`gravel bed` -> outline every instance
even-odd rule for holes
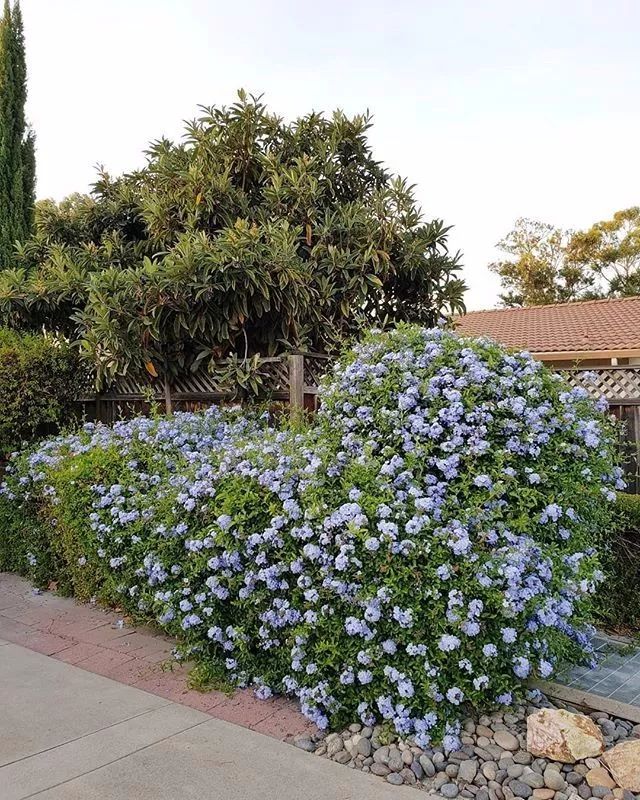
[[[409,785],[452,800],[457,797],[479,800],[559,800],[599,798],[603,800],[640,800],[640,794],[617,788],[597,758],[588,758],[569,765],[534,756],[526,750],[526,717],[538,710],[540,706],[520,706],[507,711],[465,720],[461,736],[461,750],[447,753],[440,747],[420,748],[410,739],[391,738],[386,730],[379,726],[371,728],[356,723],[341,732],[297,737],[294,742],[297,747],[352,768],[373,774],[393,785]],[[590,715],[602,732],[607,749],[626,739],[640,738],[640,726],[598,711]],[[567,708],[571,712],[581,713],[577,709],[545,700],[542,706]]]

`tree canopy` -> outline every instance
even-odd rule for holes
[[[503,292],[499,297],[506,306],[522,306],[564,302],[574,300],[635,295],[640,293],[640,206],[615,212],[611,219],[596,223],[586,231],[567,231],[549,224],[529,219],[521,218],[516,221],[514,229],[496,246],[510,257],[490,264],[489,268],[500,276]]]
[[[614,296],[628,296],[640,293],[640,207],[633,207],[616,212],[611,219],[596,223],[586,231],[578,232],[572,236],[567,249],[567,261],[582,266],[586,272],[594,275],[594,282],[601,287],[602,293]]]
[[[25,118],[25,105],[27,94],[27,76],[22,16],[19,1],[11,7],[9,0],[5,0],[3,15],[0,21],[0,268],[11,264],[14,254],[16,241],[25,239],[31,230],[35,195],[35,137]]]
[[[504,304],[510,306],[549,304],[575,299],[592,285],[582,269],[566,261],[566,250],[570,236],[565,231],[552,225],[520,217],[516,222],[514,229],[496,246],[511,257],[491,264],[489,268],[500,276],[504,293],[499,296]]]
[[[238,101],[229,107],[202,108],[200,117],[187,125],[183,141],[175,143],[163,138],[150,144],[143,169],[115,178],[101,171],[90,195],[75,194],[58,204],[48,200],[37,205],[35,233],[19,249],[14,266],[0,275],[0,318],[15,327],[59,330],[78,342],[103,383],[126,372],[176,373],[202,368],[221,358],[272,354],[296,347],[327,351],[365,325],[408,319],[432,326],[440,315],[463,310],[464,283],[459,276],[461,255],[447,251],[448,229],[440,219],[424,222],[409,182],[388,172],[373,156],[367,137],[372,122],[369,114],[348,117],[339,110],[329,117],[313,112],[288,123],[269,111],[261,99],[240,91]]]

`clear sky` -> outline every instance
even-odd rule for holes
[[[485,266],[498,255],[494,245],[521,215],[568,227],[585,227],[623,207],[640,204],[640,0],[321,0],[315,3],[283,0],[23,0],[29,73],[28,114],[38,136],[38,196],[60,199],[71,191],[87,191],[99,162],[115,173],[141,165],[146,142],[162,135],[179,136],[183,119],[195,117],[198,106],[233,102],[238,87],[262,94],[273,110],[285,116],[340,107],[351,114],[369,108],[376,117],[371,139],[378,158],[417,184],[417,195],[426,215],[440,217],[453,226],[451,245],[464,251],[468,308],[490,307],[497,303],[498,282]]]

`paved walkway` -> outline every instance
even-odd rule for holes
[[[571,688],[580,689],[602,697],[640,707],[640,647],[599,634],[595,640],[596,647],[600,661],[597,668],[593,669],[577,667],[560,677],[557,681]]]
[[[122,623],[121,615],[88,604],[82,605],[69,598],[60,597],[50,592],[35,594],[27,580],[8,573],[0,573],[0,638],[94,673],[104,676],[198,710],[218,719],[234,723],[282,740],[315,730],[292,702],[281,697],[263,701],[256,699],[251,690],[238,691],[231,697],[221,691],[201,692],[188,688],[188,667],[176,663],[171,657],[172,641],[152,631],[143,628],[119,627]]]
[[[188,687],[188,667],[171,660],[172,641],[147,628],[123,626],[120,614],[49,593],[35,593],[28,582],[14,575],[0,572],[0,798],[6,800],[40,797],[50,800],[84,799],[181,800],[217,798],[333,798],[345,800],[405,797],[404,791],[364,774],[309,755],[281,742],[314,730],[291,701],[279,698],[259,702],[250,691],[238,691],[231,697],[219,691],[202,693]],[[564,685],[640,707],[640,651],[602,637],[597,645],[603,657],[597,670],[574,669],[561,680]]]
[[[0,797],[4,800],[171,800],[372,800],[409,800],[418,796],[410,787],[393,787],[378,778],[311,755],[292,746],[142,690],[131,687],[0,639]]]

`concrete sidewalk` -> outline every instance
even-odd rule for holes
[[[247,800],[391,800],[407,800],[421,796],[408,787],[393,787],[374,777],[303,752],[290,745],[148,693],[4,641],[0,639],[0,800],[23,800],[34,797],[44,800]]]
[[[175,642],[156,631],[123,623],[117,612],[94,605],[76,603],[73,599],[50,592],[34,592],[28,581],[16,575],[0,573],[0,638],[86,670],[203,712],[209,715],[282,740],[292,740],[296,735],[310,734],[316,729],[302,714],[292,699],[280,697],[258,700],[250,689],[236,690],[232,696],[220,691],[199,692],[189,687],[189,673],[191,665],[175,661],[170,655]]]

